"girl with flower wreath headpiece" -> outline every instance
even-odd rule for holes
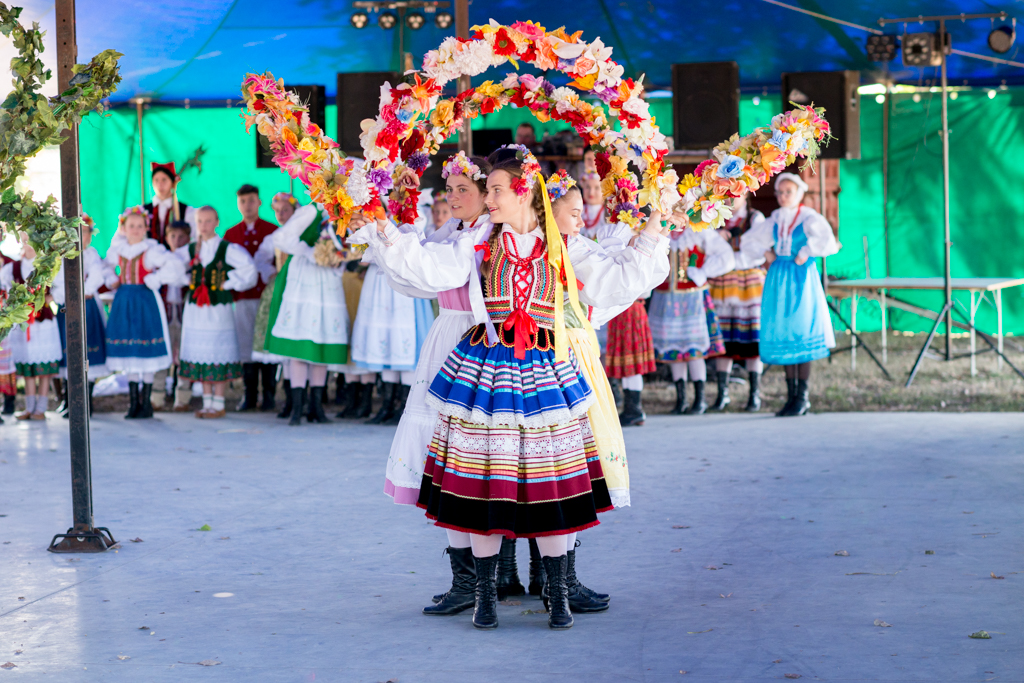
[[[45,295],[45,303],[41,309],[34,311],[26,323],[14,327],[3,343],[10,349],[17,377],[23,378],[25,383],[25,410],[15,416],[19,420],[44,420],[47,408],[50,380],[57,374],[63,354],[61,340],[53,304],[64,304],[63,274],[61,269]],[[28,243],[27,235],[22,233],[22,253],[19,259],[9,262],[0,269],[0,288],[7,294],[15,284],[24,284],[34,271],[33,261],[36,255],[34,250]]]
[[[155,239],[147,237],[149,217],[143,207],[131,207],[122,214],[119,228],[106,253],[105,262],[118,272],[115,295],[107,322],[106,333],[107,368],[128,374],[130,407],[125,417],[131,419],[152,417],[151,393],[154,373],[172,366],[171,338],[164,303],[159,291],[163,285],[180,285],[185,273],[184,262]]]
[[[836,344],[830,315],[814,258],[835,254],[839,247],[829,221],[812,208],[802,204],[807,185],[801,177],[789,172],[779,174],[775,181],[775,194],[780,205],[767,220],[743,235],[740,247],[742,252],[751,258],[764,257],[768,266],[762,298],[760,352],[763,362],[785,366],[788,399],[776,416],[798,416],[806,414],[810,408],[808,384],[812,360],[827,357]]]
[[[425,243],[380,219],[368,236],[375,255],[399,276],[407,271],[419,273],[434,292],[466,285],[475,325],[454,349],[431,384],[426,402],[439,413],[424,469],[418,503],[440,527],[468,534],[476,569],[474,625],[479,628],[497,627],[495,576],[502,536],[536,538],[548,580],[549,626],[563,629],[573,625],[567,598],[567,536],[597,524],[597,512],[612,508],[586,413],[595,397],[566,341],[562,295],[568,291],[571,307],[586,328],[590,328],[576,301],[603,307],[630,304],[645,283],[643,275],[664,252],[667,241],[655,219],[625,254],[615,260],[583,238],[560,239],[538,164],[528,149],[512,145],[491,154],[486,203],[495,227],[485,248],[482,282],[475,277],[476,239],[471,233],[445,244]]]

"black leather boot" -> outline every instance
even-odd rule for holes
[[[372,402],[374,385],[371,383],[369,384],[362,384],[362,390],[361,401],[354,417],[358,419],[364,419],[370,416],[372,412]]]
[[[253,410],[257,409],[258,382],[259,374],[259,364],[255,363],[243,363],[243,372],[244,394],[243,400],[238,405],[237,409],[239,412]]]
[[[543,557],[542,560],[548,581],[546,585],[547,599],[547,606],[549,614],[548,623],[550,628],[559,630],[571,628],[573,624],[573,618],[571,613],[567,594],[566,577],[567,555],[563,555],[556,557]]]
[[[364,386],[360,383],[346,383],[346,390],[347,406],[335,416],[341,419],[347,419],[355,417],[359,410],[363,390]]]
[[[477,581],[475,564],[471,548],[454,548],[450,547],[446,550],[450,559],[453,577],[451,589],[439,596],[435,596],[434,604],[424,608],[423,613],[429,615],[453,615],[474,607]]]
[[[371,418],[367,422],[367,424],[381,424],[392,417],[394,413],[397,394],[397,384],[384,381],[383,385],[382,396],[383,401],[380,410]]]
[[[285,396],[285,403],[281,411],[277,415],[278,418],[287,418],[291,415],[293,407],[293,396],[291,390],[291,384],[289,379],[283,379],[282,386]]]
[[[289,422],[289,426],[296,426],[300,425],[306,403],[305,398],[306,394],[305,387],[300,387],[291,389],[293,409]]]
[[[138,418],[153,418],[153,407],[151,402],[152,384],[150,383],[143,383],[140,391]]]
[[[567,552],[567,568],[566,579],[567,587],[571,592],[574,586],[579,589],[581,593],[595,600],[606,603],[610,601],[610,595],[597,592],[585,586],[578,580],[575,569],[576,550],[574,549]],[[580,546],[580,541],[576,540],[576,546]]]
[[[346,401],[346,382],[344,374],[339,372],[336,377],[336,392],[334,401],[335,405],[344,405]]]
[[[746,412],[759,412],[761,408],[760,383],[760,373],[752,371],[748,372],[749,393],[748,402],[745,408]]]
[[[609,381],[611,390],[615,404],[619,405],[623,403],[622,386],[621,379],[617,378],[611,378]]]
[[[496,571],[499,559],[499,554],[484,558],[474,558],[477,574],[476,578],[475,603],[472,625],[479,629],[493,629],[498,627],[497,608]]]
[[[323,424],[332,422],[325,414],[323,406],[323,402],[326,395],[326,386],[320,386],[318,387],[310,387],[310,399],[311,407],[310,412],[311,416],[307,419],[311,422]]]
[[[715,403],[708,409],[718,412],[724,411],[731,402],[729,394],[729,373],[720,370],[716,372],[716,382],[718,391]]]
[[[620,426],[642,426],[645,422],[646,416],[642,409],[641,396],[641,391],[628,390],[623,390],[623,411],[619,416]]]
[[[3,409],[2,413],[6,415],[11,415],[15,413],[15,405],[16,395],[4,395],[4,402]]]
[[[273,411],[276,407],[275,395],[277,382],[276,378],[277,368],[275,364],[260,364],[260,371],[262,387],[262,402],[260,406],[260,411],[267,412]]]
[[[397,390],[397,402],[392,416],[382,423],[386,425],[397,425],[400,421],[406,406],[411,387],[407,385],[399,384]]]
[[[505,600],[507,597],[524,595],[526,591],[522,584],[518,575],[518,568],[516,556],[516,539],[503,538],[500,549],[496,585],[497,592],[499,601]]]
[[[705,397],[705,381],[694,381],[695,394],[693,402],[689,408],[683,412],[687,415],[701,415],[705,413],[707,409],[707,403]]]
[[[787,416],[793,405],[795,399],[797,379],[786,379],[787,389],[787,401],[781,409],[774,414],[777,416]]]
[[[681,379],[674,382],[676,393],[676,402],[674,407],[670,412],[670,414],[677,415],[683,415],[686,408],[686,385],[687,383],[685,379]]]
[[[129,382],[129,407],[128,412],[124,415],[125,419],[133,419],[137,418],[140,409],[139,382]]]
[[[93,398],[95,385],[95,381],[89,381],[87,385],[88,389],[88,413],[91,418],[93,411]]]
[[[546,580],[544,567],[536,540],[531,538],[529,541],[530,559],[529,568],[529,582],[528,593],[535,596],[539,596],[543,593],[544,584]]]
[[[808,380],[796,380],[794,398],[793,402],[788,411],[784,412],[782,416],[801,416],[806,414],[810,408]]]

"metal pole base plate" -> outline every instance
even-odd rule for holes
[[[68,529],[67,533],[54,535],[48,550],[55,553],[97,553],[106,551],[117,543],[113,538],[111,533],[106,527],[96,527],[77,530],[73,528]]]

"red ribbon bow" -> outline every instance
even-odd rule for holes
[[[521,309],[515,309],[502,325],[505,330],[514,330],[514,354],[517,359],[524,360],[526,347],[531,335],[537,335],[539,327],[536,321]]]
[[[568,283],[566,271],[563,264],[560,271],[560,279],[563,287],[568,288]],[[577,289],[581,291],[584,287],[584,283],[577,279],[576,281]]]
[[[483,252],[483,261],[490,261],[491,257],[491,252],[489,244],[485,242],[485,243],[475,246],[474,249],[475,252]]]

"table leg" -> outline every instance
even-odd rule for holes
[[[851,331],[855,334],[857,331],[857,303],[858,297],[855,291],[853,292],[851,298]],[[857,349],[857,338],[851,333],[851,370],[856,371]]]
[[[976,294],[974,291],[969,291],[970,299],[970,322],[971,328],[970,333],[970,366],[971,376],[974,377],[977,375],[976,357],[976,343],[975,324],[976,312],[978,305],[975,300]]]
[[[1001,295],[1002,291],[998,288],[994,293],[997,316],[997,345],[999,353],[997,356],[997,371],[1002,371],[1003,359],[1002,354],[1003,352],[1003,313]]]
[[[880,290],[881,320],[882,334],[881,338],[882,358],[883,364],[887,364],[887,319],[886,292],[885,288]]]

